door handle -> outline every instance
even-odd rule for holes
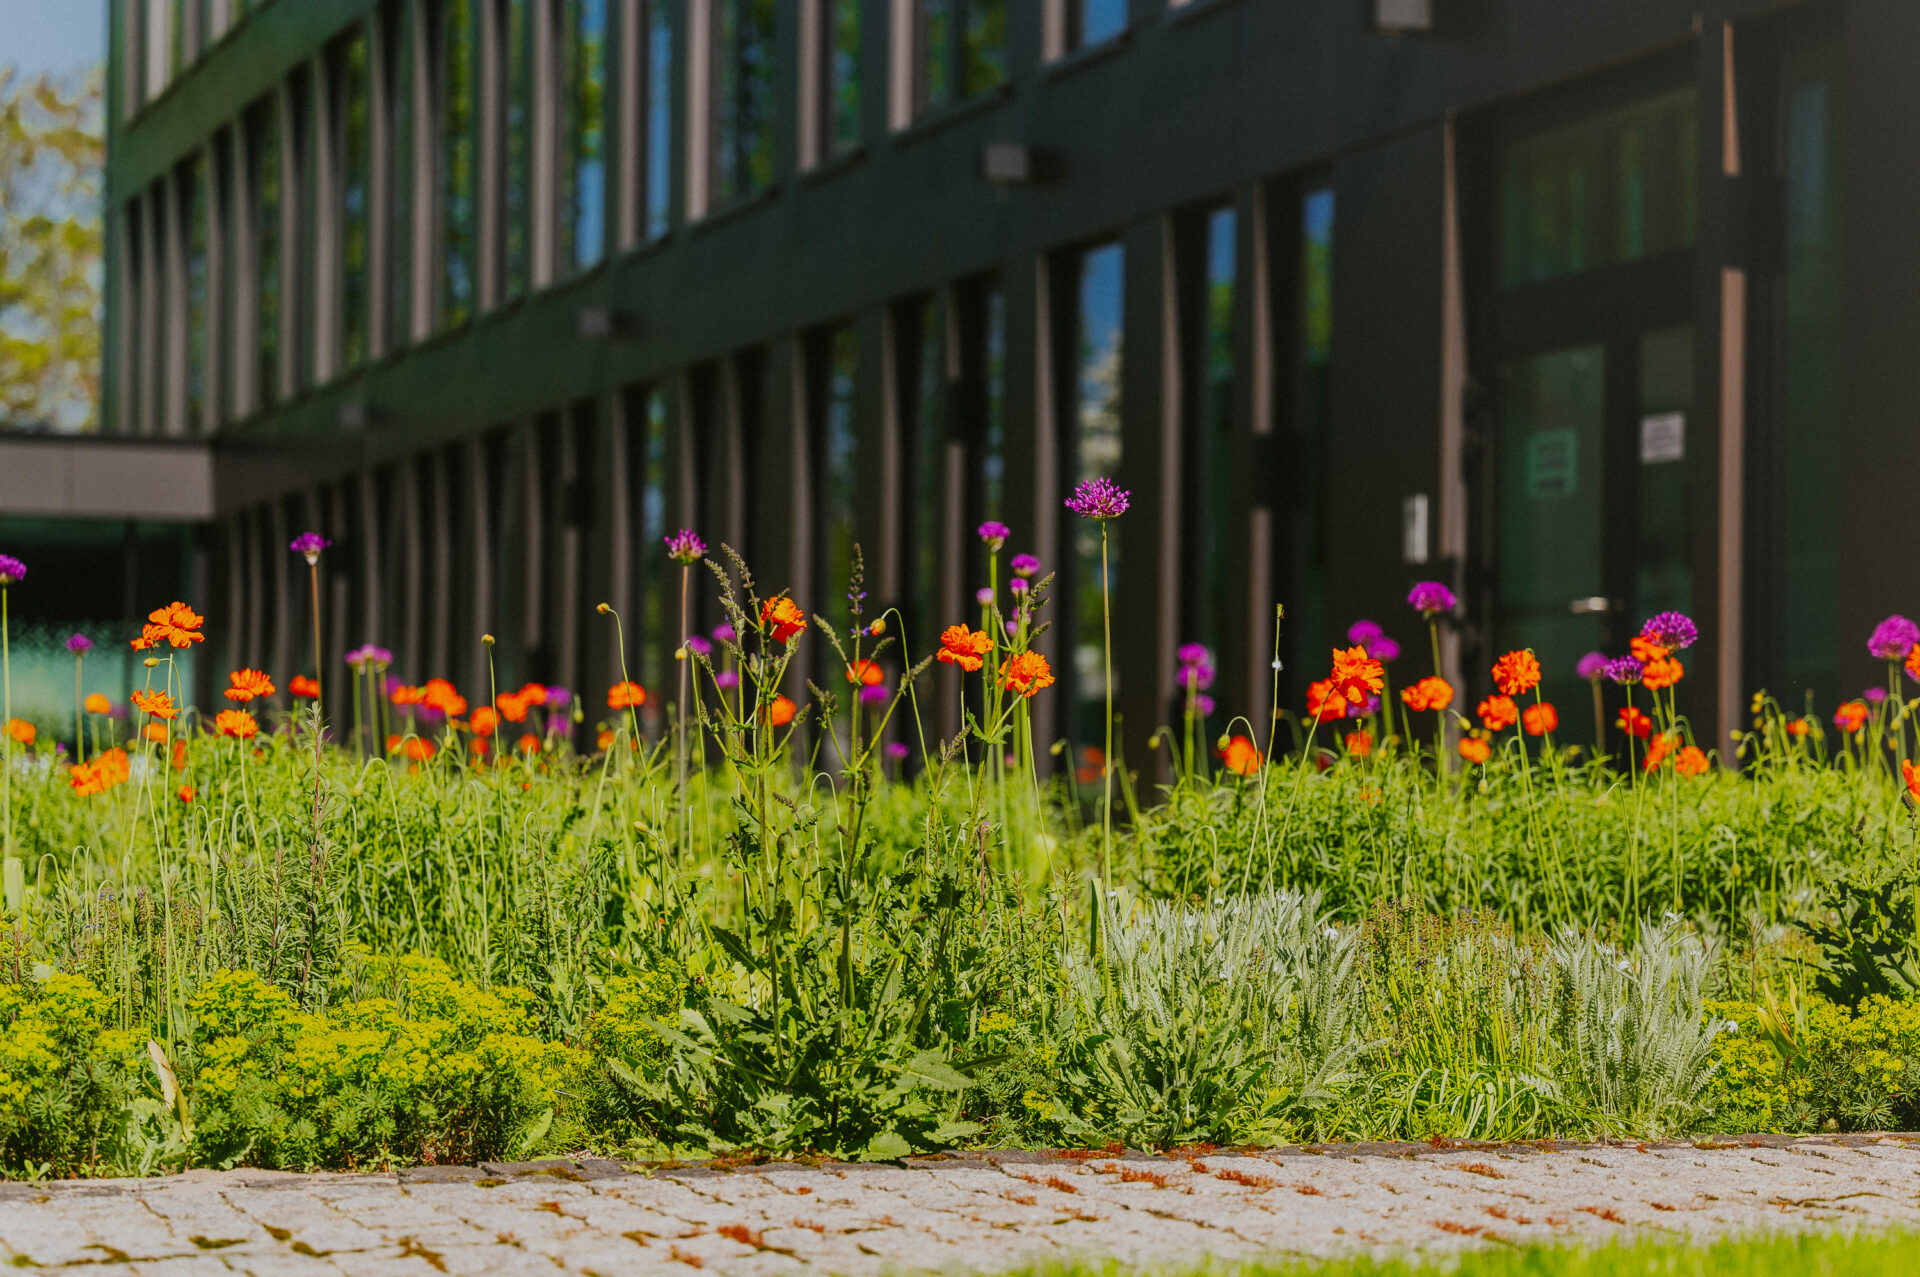
[[[1620,609],[1620,603],[1604,596],[1588,596],[1572,600],[1569,605],[1570,613],[1577,615],[1603,614]]]

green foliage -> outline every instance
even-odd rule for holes
[[[1852,1010],[1815,995],[1785,1001],[1707,1003],[1708,1015],[1725,1017],[1730,1029],[1716,1040],[1714,1052],[1718,1069],[1706,1098],[1712,1129],[1727,1131],[1774,1131],[1910,1129],[1920,1121],[1920,1002],[1874,995]]]

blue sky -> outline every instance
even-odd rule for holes
[[[43,71],[62,73],[91,68],[104,60],[106,41],[106,0],[0,0],[0,64],[12,64],[32,75]]]

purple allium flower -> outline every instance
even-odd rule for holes
[[[727,622],[723,622],[712,630],[712,637],[717,642],[725,643],[734,641],[738,638],[737,631]]]
[[[1384,663],[1390,663],[1398,659],[1402,653],[1401,645],[1390,637],[1383,635],[1367,646],[1368,654]]]
[[[992,587],[981,587],[976,592],[976,602],[982,606],[991,605],[994,601],[995,595]]]
[[[1082,481],[1065,503],[1066,508],[1084,518],[1099,520],[1114,518],[1126,512],[1130,502],[1130,491],[1120,489],[1108,479],[1101,477]]]
[[[690,529],[682,529],[663,538],[668,554],[671,559],[684,565],[689,565],[698,561],[706,555],[706,546],[699,536]]]
[[[1197,716],[1204,719],[1213,715],[1216,707],[1214,699],[1207,694],[1199,694],[1194,697],[1194,711]]]
[[[377,668],[384,669],[390,667],[395,660],[391,650],[369,644],[367,650],[369,659]]]
[[[698,636],[689,636],[684,641],[684,645],[689,652],[703,657],[711,655],[713,645],[705,639]]]
[[[981,524],[977,530],[979,538],[993,551],[1001,549],[1010,535],[1010,528],[1002,522],[990,520]]]
[[[1348,631],[1348,638],[1350,643],[1367,647],[1372,655],[1371,647],[1384,633],[1380,625],[1371,620],[1361,619],[1352,624]]]
[[[1864,699],[1873,704],[1877,705],[1885,702],[1888,694],[1885,688],[1877,687],[1872,687],[1865,690],[1862,695]]]
[[[1920,643],[1920,628],[1912,620],[1896,614],[1888,617],[1876,626],[1868,642],[1869,653],[1877,658],[1890,661],[1904,658],[1916,643]]]
[[[1606,674],[1610,660],[1603,652],[1591,651],[1579,659],[1576,665],[1576,674],[1581,680],[1596,681]]]
[[[369,653],[372,645],[362,645],[364,646],[347,651],[344,656],[345,663],[357,670],[362,669],[371,659]]]
[[[1642,637],[1672,651],[1683,650],[1698,640],[1698,628],[1690,618],[1677,611],[1665,611],[1649,619],[1642,628]]]
[[[1016,577],[1009,581],[1009,591],[1017,597],[1026,593],[1029,587],[1028,581],[1023,578]]]
[[[716,676],[716,685],[722,690],[730,690],[738,686],[739,680],[738,674],[732,670],[722,670]]]
[[[888,756],[896,760],[903,760],[910,756],[911,749],[905,742],[889,742],[886,746],[886,752]]]
[[[1195,666],[1211,663],[1211,653],[1204,644],[1194,642],[1181,645],[1176,652],[1176,657],[1181,666]]]
[[[1645,669],[1643,663],[1633,656],[1624,656],[1609,661],[1605,668],[1606,675],[1617,684],[1626,685],[1638,684]]]
[[[1457,600],[1450,588],[1439,582],[1428,581],[1417,584],[1408,594],[1408,603],[1424,616],[1430,619],[1440,614],[1450,612],[1457,606]]]
[[[566,710],[570,705],[573,698],[570,690],[562,686],[546,686],[546,707],[549,713]]]
[[[1010,638],[1018,635],[1018,622],[1013,620],[1004,621],[1004,627],[1007,634]]]
[[[1367,700],[1361,705],[1355,714],[1356,717],[1370,717],[1378,714],[1381,706],[1381,699],[1377,694],[1369,693]]]
[[[294,538],[289,545],[290,551],[305,557],[310,565],[317,565],[320,555],[331,543],[317,532],[307,531]]]
[[[868,705],[884,704],[892,695],[891,691],[883,684],[864,685],[859,689],[858,698],[861,703]]]
[[[74,633],[66,641],[67,651],[76,656],[81,656],[90,651],[94,645],[91,639],[80,633]]]
[[[1017,577],[1031,577],[1037,574],[1042,566],[1038,557],[1028,553],[1022,553],[1014,555],[1010,562],[1011,569]]]
[[[19,559],[13,556],[0,554],[0,586],[12,585],[24,580],[27,572],[26,565]]]

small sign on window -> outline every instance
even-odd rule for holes
[[[1578,439],[1575,431],[1563,429],[1538,432],[1528,437],[1526,456],[1526,491],[1530,500],[1546,500],[1572,496],[1577,489]]]
[[[1640,459],[1642,464],[1647,465],[1684,460],[1685,453],[1685,416],[1683,412],[1676,411],[1646,415],[1642,418],[1640,434]]]

